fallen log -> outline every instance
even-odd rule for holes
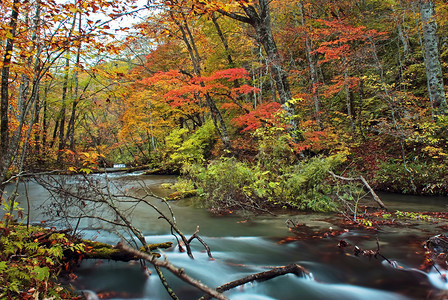
[[[293,263],[286,266],[278,267],[273,268],[267,271],[262,272],[253,274],[247,276],[225,284],[218,287],[215,290],[221,293],[234,288],[245,284],[249,282],[257,281],[258,282],[266,281],[286,274],[293,274],[304,277],[310,274],[308,270],[301,266]],[[204,300],[211,299],[210,295],[205,295],[199,299]]]
[[[131,254],[137,257],[145,260],[151,263],[156,268],[162,268],[166,269],[183,281],[197,288],[206,293],[212,297],[222,300],[226,300],[227,298],[216,290],[210,288],[201,282],[187,275],[183,268],[178,268],[173,265],[166,260],[159,260],[153,255],[139,251],[127,245],[122,242],[119,242],[116,247]],[[160,280],[165,280],[162,276]],[[171,295],[173,298],[176,297],[175,295]]]
[[[133,254],[118,247],[108,244],[99,242],[84,240],[81,242],[86,245],[85,250],[83,254],[85,259],[105,259],[117,261],[123,261],[125,262],[133,260],[137,260],[140,258]],[[158,249],[164,249],[172,247],[172,242],[164,242],[166,243],[150,244],[148,246],[148,251],[152,251]],[[151,252],[151,255],[160,256],[158,253]],[[139,251],[144,251],[143,246]]]

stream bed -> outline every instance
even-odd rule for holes
[[[418,269],[423,264],[425,250],[422,245],[428,237],[445,232],[438,225],[430,222],[408,227],[385,226],[376,231],[349,229],[337,236],[331,236],[332,230],[339,230],[333,221],[339,218],[331,214],[302,213],[292,215],[282,214],[274,216],[214,216],[202,208],[191,207],[190,199],[170,203],[180,229],[189,237],[199,227],[199,235],[210,247],[213,258],[209,258],[203,246],[197,240],[192,243],[194,259],[189,258],[185,252],[179,252],[176,246],[161,252],[175,266],[184,268],[186,273],[211,287],[215,287],[236,279],[274,267],[296,263],[309,270],[310,275],[302,277],[290,274],[262,282],[249,283],[224,293],[230,299],[428,299],[448,299],[448,284],[435,269],[424,273]],[[76,289],[86,291],[92,298],[99,297],[114,299],[170,299],[154,270],[149,266],[150,275],[138,262],[121,262],[85,260],[76,272],[76,278],[70,282]],[[176,239],[170,234],[170,226],[149,207],[140,204],[132,209],[132,223],[143,232],[148,243],[155,243],[171,241],[177,245]],[[446,211],[447,198],[416,197],[390,194],[380,194],[381,199],[391,210]],[[144,176],[137,174],[115,174],[108,179],[120,181],[126,189],[136,188],[136,195],[140,192],[137,182],[141,181],[156,194],[164,196],[169,192],[161,189],[160,184],[175,181],[175,176]],[[27,190],[33,201],[30,205],[30,221],[37,223],[45,221],[47,217],[42,210],[42,204],[48,202],[48,192],[36,183],[28,182]],[[78,231],[83,237],[116,245],[120,239],[117,235],[109,233],[107,226],[103,228],[93,221],[83,220],[78,227]],[[198,299],[204,294],[165,271],[166,278],[180,299]],[[306,224],[308,229],[331,233],[316,238],[298,240],[296,235],[289,230],[286,224],[289,219],[296,224]],[[377,249],[377,240],[383,257],[354,256],[353,246],[363,249]],[[155,197],[151,202],[161,208],[166,206]],[[337,247],[342,239],[350,245],[344,248]],[[27,211],[26,201],[22,198],[21,205]]]

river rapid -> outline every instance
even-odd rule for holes
[[[389,226],[377,231],[349,230],[338,236],[327,235],[312,239],[298,239],[288,228],[287,221],[306,224],[309,230],[330,232],[345,228],[337,228],[336,216],[329,214],[281,214],[274,216],[213,216],[205,209],[192,206],[190,200],[170,202],[179,227],[188,238],[199,227],[199,235],[210,247],[213,259],[209,258],[203,246],[196,240],[192,244],[194,259],[189,258],[185,252],[179,252],[176,246],[161,252],[175,266],[184,268],[186,273],[211,287],[215,287],[236,279],[274,267],[297,263],[311,272],[309,276],[284,275],[268,281],[251,283],[224,293],[231,299],[416,299],[448,299],[448,285],[435,270],[426,273],[418,270],[424,259],[422,243],[429,237],[444,232],[435,224],[425,224],[403,228]],[[77,278],[70,282],[76,289],[85,291],[92,299],[109,295],[111,299],[171,299],[163,287],[155,271],[149,266],[150,275],[136,262],[120,262],[85,260],[76,272]],[[170,234],[170,226],[156,214],[151,207],[140,205],[125,208],[129,213],[133,224],[143,232],[148,243],[155,243],[171,241],[177,246],[176,239]],[[390,194],[381,194],[382,201],[392,210],[446,211],[447,198],[414,197]],[[161,183],[175,182],[175,176],[144,176],[137,173],[133,174],[116,173],[107,175],[110,180],[118,182],[127,190],[135,189],[135,196],[142,192],[142,182],[157,195],[165,196],[169,191],[160,188]],[[31,180],[26,189],[31,200],[29,213],[31,223],[50,222],[46,213],[49,208],[49,192]],[[76,230],[85,238],[115,244],[120,240],[110,226],[101,225],[96,221],[82,219]],[[204,294],[165,271],[168,281],[180,299],[197,299]],[[377,249],[377,240],[380,246],[381,254],[394,264],[381,257],[354,256],[353,249],[355,245],[363,249]],[[165,204],[153,197],[151,202],[168,214]],[[22,196],[18,201],[28,214],[26,199]],[[349,243],[348,247],[341,249],[337,245],[342,239]],[[104,180],[105,174],[92,175],[99,180]],[[77,182],[74,178],[69,184],[76,186]],[[25,186],[21,185],[19,190],[24,194]]]

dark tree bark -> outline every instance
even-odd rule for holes
[[[321,127],[320,108],[320,100],[319,95],[317,91],[318,77],[315,60],[312,51],[313,51],[312,46],[312,41],[307,32],[305,38],[306,51],[308,63],[310,69],[311,85],[312,83],[311,92],[312,96],[313,94],[314,105],[316,117],[317,126]],[[303,29],[305,29],[305,12],[304,8],[303,1],[299,1],[299,8],[301,16],[301,24]]]
[[[79,84],[78,73],[78,69],[80,65],[81,43],[80,41],[77,51],[75,67],[76,69],[73,76],[74,82],[74,92],[71,115],[67,127],[67,131],[65,139],[67,141],[69,141],[69,148],[74,151],[74,138],[76,111],[77,106],[79,102],[78,93]],[[81,31],[82,19],[83,18],[79,17],[78,24],[78,29],[80,33]]]
[[[235,68],[235,64],[230,53],[230,49],[227,40],[222,31],[215,13],[212,13],[212,21],[214,25],[218,35],[222,43],[226,53],[226,57],[228,62],[229,67],[233,68],[234,66]]]
[[[65,133],[66,105],[69,77],[69,71],[70,61],[68,57],[67,56],[65,66],[62,91],[62,106],[59,115],[59,131],[58,160],[60,159],[61,152],[65,147],[66,143],[64,135]]]
[[[309,275],[309,271],[303,267],[295,263],[280,267],[273,268],[267,271],[253,274],[250,275],[225,284],[220,286],[216,288],[216,291],[221,293],[239,286],[246,284],[246,283],[255,281],[260,282],[265,281],[287,274],[294,274],[298,276],[303,277]],[[211,299],[210,295],[206,295],[202,297],[201,296],[200,300],[206,300]]]

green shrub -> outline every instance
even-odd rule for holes
[[[319,156],[303,161],[296,165],[291,167],[283,176],[280,186],[281,193],[276,196],[292,206],[302,210],[325,211],[333,211],[337,208],[336,204],[331,198],[331,186],[325,181],[329,174],[328,172],[340,164],[345,160],[345,156],[341,154],[327,157],[323,157]]]
[[[216,135],[214,126],[212,122],[208,121],[191,134],[189,130],[185,128],[174,129],[169,136],[165,137],[165,145],[164,149],[163,162],[173,168],[181,169],[182,164],[201,163],[210,156],[211,151],[216,141]]]
[[[259,164],[254,165],[231,158],[224,158],[212,162],[206,167],[192,165],[184,169],[185,175],[193,180],[201,190],[203,197],[211,208],[218,211],[238,209],[259,210],[276,207],[294,207],[302,210],[325,211],[332,211],[338,208],[330,196],[331,186],[325,181],[329,175],[328,171],[332,169],[344,161],[344,155],[335,155],[328,157],[315,157],[295,165],[275,170],[267,170]]]

